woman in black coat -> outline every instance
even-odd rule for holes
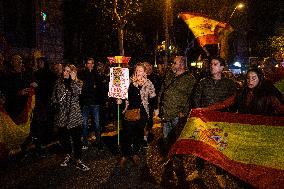
[[[246,77],[246,84],[244,88],[240,92],[237,96],[233,96],[226,100],[201,109],[207,111],[218,110],[223,109],[232,105],[235,104],[239,113],[248,114],[260,115],[273,116],[284,116],[284,101],[282,93],[271,83],[263,77],[263,74],[261,70],[257,68],[253,68],[248,70]]]
[[[131,78],[131,82],[128,91],[128,98],[126,101],[126,107],[123,113],[128,110],[139,109],[140,111],[140,119],[135,121],[126,119],[123,125],[122,138],[121,146],[122,156],[120,163],[120,166],[123,168],[126,162],[129,157],[133,160],[134,164],[138,165],[140,161],[140,158],[138,154],[143,142],[144,134],[144,129],[148,121],[150,115],[149,112],[149,99],[156,97],[155,89],[153,84],[148,78],[147,80],[147,75],[145,71],[145,67],[142,63],[138,63],[135,67],[134,73]]]
[[[252,69],[248,70],[247,74],[246,85],[238,97],[237,101],[238,111],[239,113],[252,114],[260,115],[279,116],[284,115],[283,102],[284,104],[283,96],[279,90],[270,82],[264,79],[263,73],[257,67]]]

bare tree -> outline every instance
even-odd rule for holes
[[[113,15],[116,21],[117,26],[118,36],[119,49],[120,55],[124,55],[124,32],[125,26],[131,17],[135,15],[141,11],[140,9],[140,5],[139,0],[114,0],[113,6]]]

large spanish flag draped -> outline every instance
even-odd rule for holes
[[[18,118],[17,121],[18,124],[15,123],[3,108],[4,107],[0,107],[0,159],[3,158],[4,154],[4,150],[3,148],[8,151],[14,150],[18,148],[21,143],[23,143],[27,136],[29,135],[30,131],[30,124],[32,120],[32,115],[35,104],[35,95],[33,90],[29,95],[27,103],[23,111]]]
[[[193,154],[210,162],[220,167],[243,180],[258,188],[283,188],[284,184],[284,117],[269,117],[234,113],[212,112],[207,112],[193,111],[179,138],[170,150],[170,156],[177,154]]]
[[[183,12],[179,14],[179,17],[183,19],[193,33],[199,43],[202,47],[206,45],[215,44],[221,44],[220,55],[222,58],[226,57],[226,50],[228,47],[228,38],[229,34],[233,31],[233,28],[228,24],[227,23],[214,20],[206,16],[202,15],[198,13],[187,12]]]

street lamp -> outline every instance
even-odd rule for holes
[[[236,47],[234,51],[235,58],[243,64],[245,62],[245,58],[247,55],[247,48],[243,48],[244,46],[247,47],[246,37],[247,33],[245,31],[247,26],[247,22],[245,22],[246,17],[244,16],[239,18],[234,22],[235,24],[235,30],[236,38],[235,43],[234,41]],[[235,7],[228,20],[227,21],[228,23],[232,22],[231,18],[232,19],[236,11],[236,10],[240,10],[244,8],[246,6],[242,3],[238,3]],[[242,24],[240,24],[240,20],[243,20]]]
[[[231,19],[234,14],[236,10],[236,9],[240,9],[239,10],[243,8],[244,6],[244,4],[243,3],[239,3],[234,9],[232,13],[229,18],[229,21]]]

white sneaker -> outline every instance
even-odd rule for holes
[[[84,164],[81,160],[78,160],[76,163],[76,168],[82,170],[82,171],[86,171],[90,170],[90,168]]]
[[[82,150],[87,150],[88,148],[88,146],[84,146],[86,145],[82,146]]]
[[[60,165],[61,167],[65,167],[68,166],[69,162],[70,162],[70,158],[71,158],[69,154],[67,154],[64,160]]]

